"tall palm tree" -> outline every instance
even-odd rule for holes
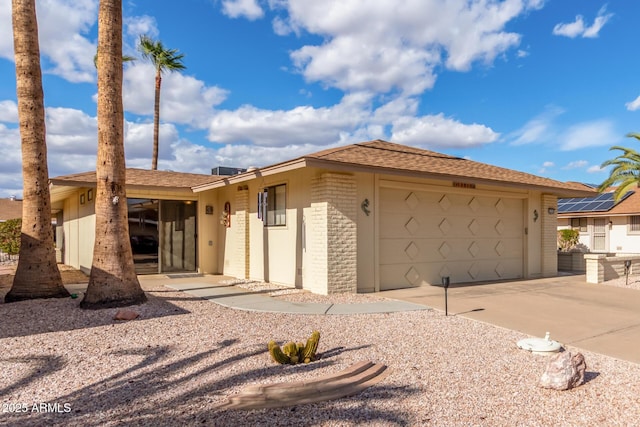
[[[186,68],[182,62],[185,54],[180,54],[178,50],[165,48],[161,42],[152,39],[145,35],[140,36],[139,50],[144,58],[150,60],[156,69],[155,86],[154,119],[153,149],[152,160],[152,171],[157,169],[159,141],[160,94],[161,88],[162,74],[167,71],[171,72],[184,69]]]
[[[122,0],[100,0],[98,20],[98,98],[97,103],[98,115],[98,146],[96,175],[97,179],[95,205],[96,219],[93,261],[87,291],[81,303],[82,308],[102,308],[126,306],[145,302],[146,298],[135,272],[132,251],[129,238],[128,215],[125,187],[126,177],[124,149],[122,87],[123,72],[122,67]]]
[[[632,149],[620,146],[613,146],[610,150],[619,150],[623,153],[612,159],[608,160],[602,163],[601,167],[613,166],[610,172],[610,176],[599,186],[599,191],[603,191],[615,184],[618,184],[614,192],[615,201],[619,201],[622,196],[632,188],[637,186],[640,181],[640,153]],[[629,133],[626,137],[632,137],[640,141],[640,133]]]
[[[17,97],[22,156],[23,190],[23,204],[19,259],[12,287],[5,297],[5,303],[36,298],[69,297],[68,291],[64,288],[55,258],[48,176],[45,117],[35,0],[12,0],[12,14],[16,75]]]

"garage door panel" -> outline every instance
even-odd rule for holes
[[[385,204],[380,206],[381,212],[397,212],[398,210],[405,211],[412,211],[425,206],[436,206],[437,203],[443,195],[431,192],[409,191],[399,191],[395,189],[383,188],[380,191],[381,200],[385,200]]]
[[[450,277],[450,283],[465,283],[518,278],[521,274],[517,264],[492,260],[486,261],[467,262],[462,261],[413,264],[409,263],[405,264],[381,265],[379,270],[382,290],[396,289],[429,285],[440,285],[444,275]]]
[[[494,260],[514,260],[521,259],[523,254],[522,242],[518,239],[449,239],[445,240],[439,239],[399,239],[386,239],[380,250],[380,264],[385,265],[399,263],[421,263],[428,262],[462,260],[468,261],[489,259]]]
[[[380,192],[379,241],[380,290],[441,283],[441,276],[447,275],[455,283],[518,278],[522,276],[523,264],[523,200],[467,194],[446,194],[437,192],[383,188]]]

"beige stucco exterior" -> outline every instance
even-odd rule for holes
[[[344,292],[375,292],[387,289],[437,284],[446,276],[456,283],[544,277],[557,275],[556,238],[557,193],[543,191],[540,186],[517,184],[506,180],[493,182],[393,169],[295,159],[289,162],[231,177],[215,177],[209,182],[192,187],[165,189],[150,184],[127,187],[128,198],[196,202],[195,263],[181,263],[202,274],[222,274],[241,279],[265,281],[324,294]],[[92,261],[95,227],[93,201],[80,202],[81,195],[87,193],[90,187],[73,187],[68,179],[60,179],[65,185],[53,190],[53,208],[62,218],[63,262],[88,272]],[[266,226],[258,214],[258,194],[282,184],[285,188],[285,220],[283,224]],[[175,230],[175,224],[163,225],[160,217],[159,226]],[[172,263],[180,264],[181,260],[171,258]]]
[[[219,224],[219,215],[214,215],[217,222],[212,229],[207,220],[200,222],[200,235],[209,237],[200,240],[200,270],[205,273],[220,273],[244,279],[266,281],[325,294],[337,292],[375,292],[384,288],[389,275],[396,274],[398,286],[416,286],[440,280],[436,272],[447,271],[456,282],[553,276],[557,274],[556,241],[556,217],[547,210],[556,207],[556,197],[536,191],[480,184],[463,188],[455,187],[451,181],[362,172],[334,171],[319,168],[305,167],[251,179],[198,193],[202,204],[213,203],[217,213],[223,212],[225,201],[231,204],[231,227]],[[411,214],[416,221],[429,222],[426,235],[399,237],[408,222],[407,212],[395,215],[392,200],[401,200],[409,194],[417,198],[439,200],[444,194],[454,206],[449,213],[433,202],[430,215]],[[264,226],[258,215],[257,194],[267,187],[286,183],[286,226]],[[411,243],[423,246],[428,258],[409,259],[404,252],[412,253]],[[424,274],[420,273],[425,264],[433,261],[436,269]],[[446,217],[450,223],[446,235],[438,226]],[[384,262],[394,256],[401,260],[391,269]],[[448,238],[450,249],[437,251]],[[463,215],[458,208],[468,205],[472,207]],[[207,239],[216,244],[204,244]],[[456,274],[461,268],[466,274]]]
[[[95,192],[95,188],[87,187],[76,187],[78,188],[67,189],[62,193],[54,194],[52,201],[53,210],[58,213],[55,215],[63,220],[57,227],[56,237],[57,249],[60,253],[60,261],[88,273],[91,269],[95,237],[95,200],[90,200],[88,195],[90,190]],[[200,201],[200,195],[191,193],[166,191],[157,191],[145,189],[136,189],[127,191],[127,198],[191,201],[196,202]],[[198,203],[198,218],[205,218],[204,209],[204,204]],[[218,230],[214,228],[205,230],[204,235],[205,240]],[[200,251],[201,242],[199,238],[197,251]],[[176,260],[168,260],[165,262],[173,262]],[[85,203],[80,203],[82,198]],[[194,223],[192,228],[197,227]],[[203,251],[206,255],[208,251]]]

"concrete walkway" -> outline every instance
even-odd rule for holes
[[[536,337],[542,337],[549,331],[552,339],[564,344],[640,364],[640,291],[610,286],[587,284],[583,275],[542,279],[482,284],[460,285],[452,284],[448,291],[448,312],[450,316],[462,316],[524,333]],[[444,288],[437,286],[426,286],[380,292],[380,297],[386,297],[385,301],[355,304],[329,304],[289,302],[267,296],[267,292],[260,293],[221,283],[227,277],[221,276],[181,277],[169,279],[163,276],[140,276],[141,282],[152,281],[231,308],[244,310],[301,314],[342,315],[422,310],[433,308],[444,311]]]
[[[411,302],[388,300],[368,303],[348,304],[310,303],[290,302],[271,297],[266,293],[255,292],[234,286],[211,283],[190,281],[183,283],[162,283],[167,287],[209,300],[225,307],[250,311],[287,313],[296,314],[341,315],[377,313],[386,313],[403,311],[424,310],[429,307]]]

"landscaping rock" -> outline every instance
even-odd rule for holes
[[[114,320],[119,320],[126,321],[133,320],[140,316],[140,314],[134,311],[126,309],[121,309],[116,312],[116,313],[114,317]]]
[[[551,357],[545,371],[540,380],[540,387],[558,390],[567,390],[581,385],[584,381],[584,376],[586,369],[586,363],[584,357],[581,353],[573,354],[567,351]]]

